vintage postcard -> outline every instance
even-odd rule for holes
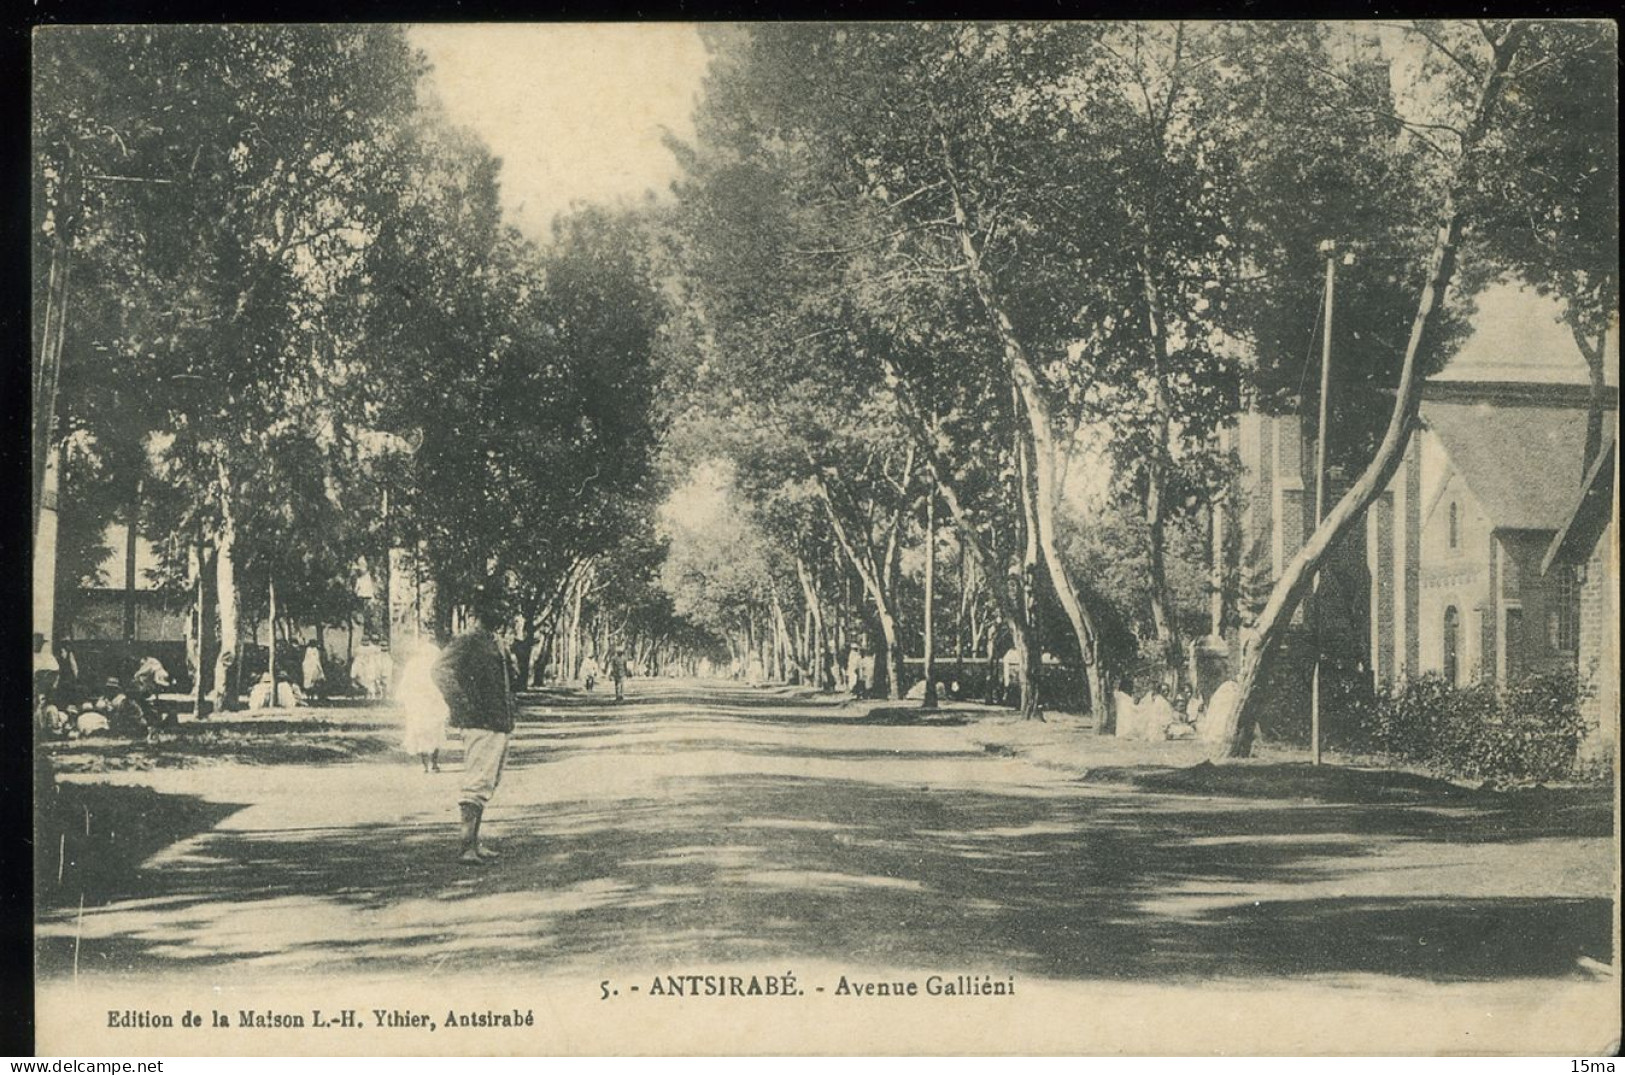
[[[32,37],[33,529],[37,1051],[40,1055],[1004,1054],[1614,1054],[1619,1032],[1618,27],[1605,21],[47,25]]]

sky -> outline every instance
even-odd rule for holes
[[[429,83],[453,121],[476,132],[502,161],[502,192],[509,220],[531,238],[546,239],[553,217],[577,201],[610,202],[664,192],[677,174],[676,162],[661,140],[667,131],[684,140],[692,136],[692,113],[708,60],[695,25],[650,23],[646,24],[443,24],[413,26],[408,35],[434,66]]]
[[[1567,325],[1560,318],[1563,309],[1557,300],[1546,298],[1515,281],[1502,281],[1489,286],[1475,298],[1476,310],[1471,322],[1473,331],[1436,380],[1508,380],[1587,384],[1588,369]],[[1618,332],[1609,334],[1605,352],[1605,381],[1618,385]]]
[[[703,462],[697,466],[684,484],[678,487],[660,510],[660,529],[666,536],[683,531],[700,533],[724,519],[730,507],[729,498],[732,476],[729,466],[723,459]]]

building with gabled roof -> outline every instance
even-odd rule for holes
[[[1273,693],[1284,713],[1278,727],[1294,735],[1306,724],[1309,672],[1318,651],[1346,681],[1351,675],[1383,688],[1424,673],[1442,674],[1458,684],[1509,682],[1527,672],[1575,668],[1594,685],[1586,710],[1603,739],[1588,739],[1586,750],[1612,751],[1618,719],[1617,570],[1613,518],[1617,496],[1609,463],[1585,461],[1593,399],[1590,372],[1557,301],[1510,281],[1480,293],[1473,332],[1446,368],[1423,383],[1417,425],[1398,470],[1350,537],[1332,546],[1322,567],[1318,619],[1300,610],[1284,636]],[[1239,660],[1239,638],[1289,561],[1313,531],[1314,444],[1299,416],[1248,413],[1225,436],[1241,467],[1214,546],[1231,583],[1240,630],[1229,639],[1231,667]],[[1600,393],[1601,455],[1611,460],[1618,407],[1618,327],[1605,338]],[[1329,474],[1329,506],[1347,488],[1348,475]]]
[[[1557,577],[1572,576],[1579,587],[1577,661],[1582,683],[1588,690],[1581,702],[1581,714],[1587,727],[1580,746],[1582,759],[1605,760],[1611,757],[1618,744],[1620,708],[1619,679],[1618,496],[1617,436],[1593,463],[1563,525],[1549,545],[1542,563],[1542,575]]]
[[[1505,682],[1527,672],[1574,666],[1578,648],[1579,583],[1573,571],[1542,571],[1548,549],[1573,512],[1582,487],[1589,392],[1582,384],[1432,381],[1424,386],[1419,427],[1398,473],[1368,515],[1367,561],[1371,576],[1371,661],[1375,680],[1384,684],[1422,673],[1438,673],[1457,685],[1478,681]],[[1617,389],[1610,388],[1604,406],[1617,412]]]

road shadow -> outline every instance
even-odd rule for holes
[[[591,795],[575,801],[492,810],[505,858],[484,870],[455,864],[453,825],[429,818],[341,829],[209,832],[187,854],[135,872],[124,904],[87,918],[78,956],[83,967],[136,970],[260,961],[293,967],[537,967],[580,960],[686,972],[710,962],[815,958],[853,965],[958,969],[1079,979],[1166,981],[1367,973],[1437,981],[1569,976],[1580,958],[1611,959],[1611,901],[1554,897],[1326,894],[1325,888],[1382,868],[1366,860],[1404,841],[1529,839],[1537,830],[1481,834],[1473,811],[1201,799],[1108,789],[1075,796],[756,774],[670,779],[657,799]],[[61,915],[39,944],[42,971],[63,973],[74,943]],[[547,779],[547,769],[518,765],[509,780]],[[1538,834],[1564,835],[1553,822]]]
[[[196,796],[163,794],[148,787],[81,782],[57,782],[45,787],[35,806],[35,876],[37,905],[42,909],[77,904],[82,897],[87,906],[96,907],[130,894],[133,879],[141,875],[140,864],[162,848],[211,829],[244,805],[209,801]]]

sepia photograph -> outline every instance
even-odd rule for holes
[[[53,24],[32,29],[30,180],[34,1053],[39,1056],[1353,1055],[1614,1057],[1620,1042],[1618,24],[1586,20],[1142,21]]]

